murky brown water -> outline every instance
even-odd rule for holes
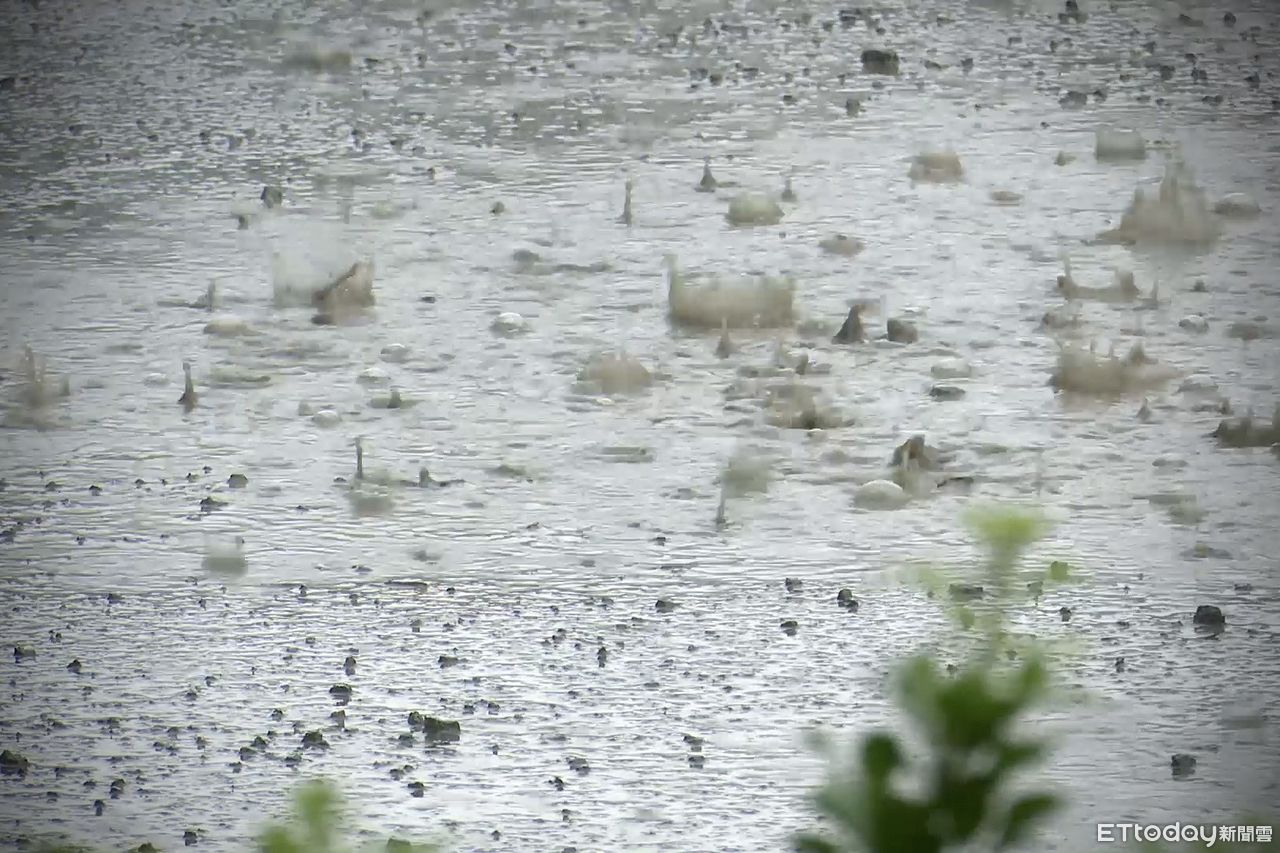
[[[969,559],[959,512],[973,498],[1043,499],[1062,522],[1037,559],[1062,556],[1089,572],[1085,582],[1027,605],[1027,630],[1076,642],[1061,671],[1097,701],[1051,715],[1065,742],[1047,773],[1074,801],[1042,843],[1064,850],[1091,847],[1094,821],[1223,820],[1277,802],[1277,459],[1265,450],[1221,450],[1206,436],[1219,419],[1177,380],[1149,395],[1152,420],[1135,418],[1141,399],[1064,401],[1046,385],[1057,347],[1039,328],[1066,250],[1082,284],[1108,284],[1114,265],[1132,269],[1143,292],[1160,281],[1159,307],[1082,303],[1083,336],[1126,349],[1140,331],[1148,354],[1262,415],[1277,402],[1278,340],[1229,338],[1232,321],[1278,322],[1273,210],[1280,193],[1274,52],[1280,18],[1262,1],[1236,4],[1234,27],[1207,6],[1091,5],[1087,23],[1059,23],[1056,3],[906,3],[879,8],[883,37],[816,4],[489,4],[477,8],[396,4],[130,5],[128,9],[6,3],[0,99],[0,260],[6,414],[0,506],[3,639],[36,653],[8,665],[0,738],[32,762],[26,778],[3,777],[2,843],[60,833],[111,845],[179,846],[190,828],[209,849],[238,849],[304,775],[339,778],[371,833],[453,837],[459,850],[774,850],[812,820],[805,798],[824,768],[802,738],[815,725],[858,730],[888,719],[883,680],[894,660],[940,636],[936,605],[886,574],[909,559]],[[819,368],[805,377],[856,424],[813,433],[772,428],[741,383],[775,359],[775,334],[737,333],[738,354],[718,360],[715,336],[673,331],[666,319],[665,253],[691,272],[792,274],[800,316],[831,328],[781,336]],[[1164,161],[1096,162],[1093,130],[1103,124],[1138,127],[1149,141],[1177,142],[1210,198],[1247,190],[1263,208],[1201,253],[1083,245],[1118,220],[1137,183],[1159,178]],[[914,431],[956,454],[954,468],[977,475],[973,496],[937,495],[888,513],[855,510],[851,494]],[[313,326],[312,311],[273,303],[273,254],[279,280],[308,285],[364,256],[375,259],[377,307],[356,326]],[[351,476],[357,435],[371,467],[466,481],[444,490],[398,489],[391,513],[364,517],[333,478]],[[719,180],[774,193],[793,169],[797,200],[775,228],[730,228],[723,217],[733,190],[693,192],[707,155]],[[838,347],[828,339],[853,299],[868,297],[918,324],[918,344]],[[648,392],[610,399],[586,393],[574,379],[592,351],[621,346],[660,376]],[[714,524],[724,461],[742,444],[774,459],[769,495],[729,500],[727,529]],[[72,383],[71,397],[34,414],[15,402],[24,344]],[[967,173],[959,185],[911,184],[908,158],[926,148],[954,149]],[[410,709],[462,721],[462,741],[445,748],[398,742]],[[931,400],[931,366],[954,355],[973,364],[963,400]],[[211,278],[248,334],[214,336],[196,303]],[[210,542],[244,536],[246,569],[228,576],[206,562]],[[903,56],[899,78],[864,74],[859,51],[883,43]],[[1189,630],[1199,603],[1222,606],[1230,629],[1209,642]],[[327,49],[351,52],[347,71],[288,67]],[[817,248],[834,231],[867,243],[852,260]],[[184,359],[192,361],[200,403],[188,414],[178,404]],[[331,685],[352,684],[345,731],[333,727]],[[1154,496],[1193,495],[1202,518],[1172,512]],[[1194,777],[1171,779],[1171,753],[1198,754]],[[633,225],[618,225],[625,176],[635,180]],[[265,183],[283,187],[285,206],[266,212],[256,199]],[[523,315],[524,334],[490,331],[501,311]],[[705,738],[703,767],[691,767],[685,733]],[[854,617],[833,604],[844,585],[863,601]],[[317,727],[330,746],[290,758]],[[1102,90],[1079,108],[1059,104],[1065,92]],[[379,409],[394,384],[411,406]],[[1178,326],[1191,313],[1208,319],[1204,335]],[[1022,194],[1019,205],[992,204],[993,189]],[[1190,557],[1197,541],[1226,553]],[[299,411],[334,411],[335,425]]]

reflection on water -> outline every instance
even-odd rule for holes
[[[32,762],[25,779],[5,776],[5,843],[54,831],[113,843],[175,846],[188,828],[212,849],[236,849],[302,774],[339,777],[379,834],[455,833],[461,849],[774,850],[811,818],[803,798],[823,770],[800,736],[815,724],[861,729],[885,717],[884,678],[894,658],[936,638],[936,606],[884,574],[908,559],[969,559],[958,511],[972,498],[1042,498],[1063,521],[1047,550],[1089,570],[1089,581],[1029,605],[1025,629],[1078,642],[1062,669],[1099,701],[1053,715],[1065,745],[1048,773],[1075,801],[1045,842],[1073,850],[1095,820],[1215,820],[1276,801],[1274,553],[1276,458],[1266,448],[1221,450],[1209,437],[1224,409],[1270,413],[1276,401],[1275,252],[1269,213],[1278,196],[1272,57],[1280,19],[1262,0],[1234,8],[1234,24],[1209,7],[1101,6],[1076,23],[1050,2],[935,2],[853,14],[810,5],[532,4],[274,4],[244,10],[194,3],[123,10],[9,3],[0,99],[3,447],[0,592],[11,641],[35,652],[11,665],[0,734]],[[1151,199],[1175,149],[1216,212],[1217,242],[1197,247],[1102,243],[1140,186]],[[791,327],[734,330],[719,354],[719,322],[672,328],[664,256],[693,284],[794,280]],[[1123,354],[1136,342],[1174,379],[1120,399],[1054,395],[1055,339]],[[887,511],[854,507],[858,486],[883,476],[892,449],[920,432],[976,484]],[[1081,300],[1045,329],[1064,255],[1082,286],[1131,269],[1141,297]],[[364,258],[374,262],[374,307],[343,312],[312,296]],[[736,228],[725,221],[731,198],[789,189],[779,224]],[[401,740],[410,710],[461,720],[463,739],[448,748]],[[1097,157],[1097,127],[1140,130],[1146,156]],[[911,181],[913,157],[954,152],[962,181]],[[1223,607],[1230,630],[1209,642],[1190,632],[1190,614],[1203,602]],[[863,300],[867,343],[831,342],[854,300]],[[857,60],[868,45],[897,50],[899,75],[870,74]],[[806,400],[840,413],[827,430],[806,431]],[[877,342],[892,317],[919,331],[913,343]],[[32,408],[29,344],[51,390]],[[1171,779],[1171,753],[1197,753],[1196,775]],[[181,407],[183,361],[192,363],[197,406]],[[354,687],[340,730],[330,686]],[[706,738],[703,767],[690,764],[684,734]],[[846,585],[864,602],[853,617],[833,600]],[[329,749],[301,749],[304,733],[322,728]],[[695,192],[707,156],[719,187]],[[371,476],[354,479],[357,437]],[[264,206],[263,187],[279,187],[284,204]],[[630,224],[619,221],[630,178]]]

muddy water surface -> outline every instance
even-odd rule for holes
[[[1035,559],[1066,558],[1086,573],[1079,584],[1027,602],[1022,628],[1070,643],[1060,671],[1092,701],[1047,715],[1064,744],[1046,773],[1073,801],[1043,845],[1088,850],[1096,821],[1225,821],[1277,798],[1276,456],[1214,445],[1214,392],[1263,415],[1277,402],[1278,339],[1230,337],[1232,322],[1278,325],[1272,210],[1278,199],[1276,13],[1262,2],[1223,8],[1091,3],[1087,22],[1060,21],[1056,3],[893,3],[857,20],[820,4],[389,4],[131,4],[114,10],[7,3],[0,99],[0,259],[6,428],[0,434],[0,596],[4,641],[23,648],[6,670],[0,737],[31,762],[25,777],[3,777],[3,842],[62,834],[119,848],[143,843],[237,850],[305,775],[340,779],[371,834],[452,838],[459,850],[776,850],[812,819],[805,797],[824,771],[802,734],[821,725],[855,731],[890,719],[884,681],[894,659],[945,636],[936,603],[890,577],[907,560],[970,560],[959,512],[973,499],[1041,500],[1061,522]],[[1149,394],[1150,420],[1135,417],[1143,397],[1064,399],[1046,385],[1059,345],[1040,328],[1065,251],[1081,284],[1103,286],[1123,267],[1158,304],[1081,303],[1081,328],[1057,336],[1125,350],[1136,340],[1180,377]],[[1092,245],[1177,146],[1210,199],[1245,190],[1261,204],[1261,217],[1222,221],[1223,237],[1204,252]],[[789,274],[797,280],[795,328],[736,334],[737,353],[717,359],[715,337],[670,328],[662,257],[670,252],[690,274]],[[855,509],[852,494],[916,431],[976,478],[972,494],[939,494],[887,513]],[[804,352],[816,368],[802,378],[854,424],[813,432],[772,427],[760,409],[781,346],[789,366]],[[351,325],[325,326],[272,296],[335,275],[360,257],[375,261],[377,306]],[[918,325],[918,344],[833,346],[829,339],[854,298]],[[643,393],[603,397],[575,380],[592,353],[621,347],[656,376]],[[772,463],[768,494],[729,499],[723,528],[715,524],[721,468],[743,446]],[[790,173],[797,198],[777,227],[730,228],[723,214],[740,188],[777,193]],[[335,477],[351,478],[359,435],[369,469],[464,481],[443,489],[396,487],[356,501]],[[24,344],[71,382],[70,397],[34,411],[18,402]],[[1151,147],[1146,159],[1099,163],[1092,148],[1099,125],[1137,127]],[[912,184],[909,158],[925,149],[953,149],[966,168],[960,184]],[[931,368],[952,356],[972,364],[962,400],[933,400]],[[462,722],[458,743],[430,746],[405,721],[410,710]],[[1204,602],[1225,610],[1229,629],[1213,640],[1191,631],[1190,615]],[[900,52],[898,77],[866,74],[858,57],[870,45]],[[838,231],[866,242],[855,259],[822,252],[817,242]],[[183,360],[192,362],[199,406],[180,408]],[[1171,778],[1173,752],[1198,755],[1194,776]],[[705,156],[725,189],[695,193]],[[618,224],[625,178],[634,180],[632,225]],[[521,314],[521,327],[499,334],[491,326],[503,311]],[[863,602],[856,616],[834,606],[842,586]],[[280,186],[284,206],[263,210],[262,186]],[[216,312],[192,306],[217,282]],[[243,536],[243,564],[218,549]],[[1189,314],[1206,318],[1204,334],[1178,325]],[[995,204],[992,190],[1019,193],[1020,204]],[[407,405],[384,408],[394,385]],[[328,747],[301,746],[317,730]]]

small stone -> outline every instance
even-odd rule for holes
[[[191,830],[186,830],[183,837],[185,847],[186,846],[195,846],[198,842],[198,837],[196,832]]]
[[[228,477],[228,486],[231,488],[242,488],[248,485],[248,478],[244,474],[234,473]]]
[[[864,70],[868,73],[894,76],[899,73],[899,56],[895,51],[870,48],[862,51],[861,62]]]
[[[450,743],[460,741],[461,730],[460,723],[456,721],[449,721],[431,717],[424,717],[422,722],[424,735],[429,742],[440,743]]]
[[[329,694],[337,701],[341,703],[346,703],[351,700],[353,691],[350,685],[340,683],[332,686],[329,690]]]
[[[958,400],[964,397],[966,393],[964,389],[953,385],[938,384],[932,386],[929,391],[930,397],[938,401],[951,401]]]
[[[1173,778],[1183,778],[1192,775],[1195,771],[1197,760],[1195,756],[1188,754],[1181,753],[1172,755],[1171,762],[1171,767]]]
[[[797,593],[801,591],[803,587],[803,583],[800,579],[786,578],[784,581],[784,587],[787,592],[792,593]]]
[[[419,781],[411,782],[406,786],[413,798],[422,798],[425,794],[425,784]],[[388,845],[388,849],[390,849],[390,845]]]
[[[6,749],[0,752],[0,774],[9,775],[15,775],[21,777],[25,776],[30,766],[30,762],[23,756],[15,752]]]
[[[305,748],[328,748],[329,745],[322,734],[319,730],[314,730],[305,733],[302,739],[302,746]]]
[[[354,675],[356,668],[356,664],[357,662],[355,656],[350,655],[345,658],[343,665],[345,674],[348,676]]]
[[[689,765],[693,768],[700,769],[704,767],[705,763],[705,756],[698,754],[692,754],[687,757]]]
[[[1073,612],[1071,608],[1064,606],[1059,609],[1060,621],[1066,622],[1070,620]]]
[[[798,631],[799,623],[795,620],[785,620],[780,623],[781,630],[788,636],[795,636]]]
[[[1196,610],[1193,617],[1193,623],[1198,625],[1213,626],[1220,626],[1224,625],[1226,621],[1225,617],[1220,608],[1213,605],[1199,605]]]
[[[675,602],[667,599],[658,599],[655,605],[656,611],[660,613],[669,613],[675,610],[677,606]]]
[[[857,612],[860,606],[858,601],[853,595],[849,588],[843,588],[838,591],[836,598],[837,605],[852,612]]]

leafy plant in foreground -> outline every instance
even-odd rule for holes
[[[295,795],[293,816],[290,821],[270,826],[260,836],[258,847],[260,853],[334,853],[346,849],[341,840],[342,811],[338,794],[332,786],[322,781],[312,781],[303,785]],[[386,853],[438,853],[434,846],[412,844],[406,841],[392,839],[385,844]]]
[[[1042,791],[1009,796],[1013,772],[1040,760],[1048,748],[1042,740],[1019,739],[1011,729],[1023,714],[1047,695],[1049,677],[1041,653],[1033,646],[1013,664],[1001,660],[1004,636],[1001,607],[1012,596],[1017,567],[1028,547],[1041,537],[1047,527],[1042,516],[1025,510],[1009,509],[972,513],[967,521],[988,554],[983,589],[991,593],[996,605],[979,620],[961,611],[962,625],[981,628],[982,638],[968,662],[951,675],[941,670],[926,654],[907,661],[898,674],[899,705],[923,736],[927,757],[913,761],[898,736],[882,730],[863,737],[854,768],[829,780],[817,794],[817,807],[833,824],[835,839],[811,832],[796,838],[799,853],[844,853],[858,850],[873,853],[929,853],[976,845],[1002,851],[1016,846],[1061,805],[1057,797]]]

